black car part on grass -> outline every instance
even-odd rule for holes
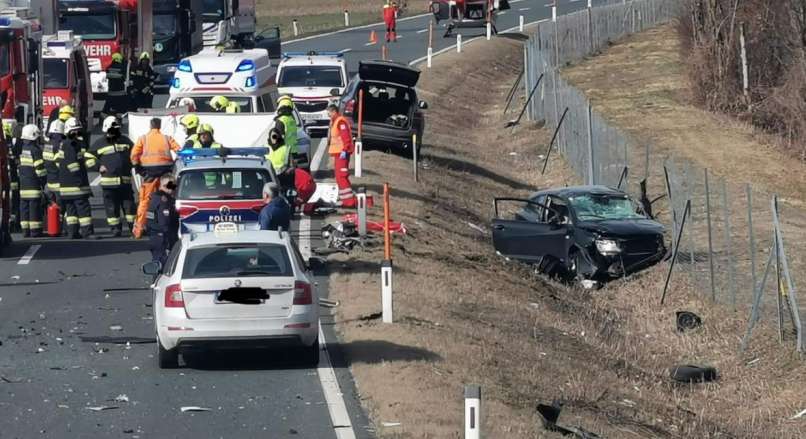
[[[672,379],[678,382],[689,383],[693,383],[710,382],[716,380],[718,377],[716,369],[713,367],[707,367],[692,365],[679,365],[670,369],[670,375]]]
[[[679,311],[676,313],[677,331],[680,332],[684,332],[688,330],[696,329],[702,325],[702,320],[699,316],[694,313],[686,311]]]
[[[557,425],[562,409],[563,403],[556,400],[550,405],[542,404],[537,404],[537,410],[540,415],[543,426],[546,430],[559,433],[565,436],[572,436],[581,439],[600,439],[603,437],[583,429],[577,426],[571,427]]]

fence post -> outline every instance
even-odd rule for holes
[[[746,49],[745,31],[745,27],[744,23],[739,23],[740,39],[740,53],[742,65],[743,91],[745,98],[747,98],[749,93],[749,73]]]
[[[464,394],[465,398],[465,439],[480,439],[481,437],[480,429],[481,419],[481,393],[480,386],[476,385],[466,385]]]
[[[725,231],[725,248],[728,270],[728,287],[732,306],[734,313],[736,310],[736,290],[734,282],[735,282],[735,269],[732,256],[732,241],[730,219],[730,210],[727,186],[725,179],[723,177],[721,184],[722,188],[723,220]]]
[[[519,17],[519,32],[523,33],[524,31],[524,17],[525,16],[521,15]]]
[[[800,311],[796,299],[796,291],[791,278],[787,256],[785,251],[783,237],[780,226],[778,207],[778,198],[774,195],[773,202],[773,217],[776,245],[781,256],[781,263],[787,290],[790,310],[796,331],[797,339],[797,351],[802,353],[803,345],[802,323],[800,317]]]
[[[432,65],[433,49],[432,50],[433,32],[433,21],[429,20],[428,36],[427,59],[427,68],[431,69]]]
[[[359,187],[356,194],[357,202],[358,230],[359,236],[363,239],[367,235],[366,216],[366,189],[363,187]]]
[[[712,296],[712,301],[716,301],[716,290],[714,274],[715,269],[714,264],[713,242],[712,233],[711,208],[710,207],[710,196],[709,175],[707,167],[705,170],[706,212],[706,217],[708,232],[708,244],[709,260],[710,280],[710,284]]]
[[[746,184],[746,193],[748,209],[747,212],[749,236],[749,244],[751,271],[752,286],[751,290],[751,294],[755,292],[755,287],[757,283],[756,270],[756,249],[754,232],[753,227],[753,216],[752,212],[753,208],[752,199],[752,190],[750,184]]]
[[[390,191],[388,183],[384,183],[384,260],[381,267],[382,287],[382,321],[385,323],[393,323],[393,280],[391,244],[390,217]]]
[[[486,37],[487,41],[491,40],[492,30],[491,22],[489,21],[487,21],[486,26]]]
[[[417,134],[412,134],[412,152],[413,170],[414,178],[415,182],[419,182],[418,169],[418,161]]]
[[[462,49],[462,36],[461,34],[457,34],[456,41],[457,53],[461,53]]]
[[[364,91],[359,89],[358,116],[358,139],[355,144],[355,157],[354,174],[356,178],[361,178],[363,174],[363,143],[362,139],[363,129],[363,97]]]
[[[349,27],[350,26],[349,17],[349,12],[346,8],[344,11],[344,25],[345,27]]]
[[[595,185],[597,180],[595,175],[594,156],[594,144],[593,140],[592,117],[592,107],[590,103],[588,103],[587,120],[588,136],[588,140],[587,144],[588,152],[589,163],[588,168],[588,184]]]
[[[293,34],[296,38],[297,37],[299,33],[298,30],[298,24],[296,19],[292,19]]]

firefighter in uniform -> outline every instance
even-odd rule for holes
[[[197,139],[193,143],[192,148],[196,149],[205,148],[222,148],[221,144],[215,141],[214,136],[214,131],[213,127],[209,124],[204,123],[200,125],[197,132]]]
[[[58,156],[59,162],[59,193],[65,209],[68,236],[73,239],[88,238],[92,232],[92,221],[89,200],[91,194],[85,160],[86,144],[81,132],[81,123],[75,118],[70,118],[64,124],[65,137],[61,144]]]
[[[150,56],[146,51],[140,54],[136,67],[130,71],[130,79],[132,83],[132,87],[130,93],[133,96],[134,110],[141,108],[151,108],[154,95],[154,83],[158,76],[153,70],[150,63]]]
[[[328,152],[333,158],[333,165],[336,181],[339,191],[339,204],[343,207],[356,207],[356,199],[349,178],[349,166],[350,156],[353,152],[354,148],[350,123],[348,119],[339,113],[338,107],[334,105],[330,105],[327,110],[331,120],[329,132],[329,145]]]
[[[240,105],[238,103],[231,101],[225,96],[218,95],[213,97],[208,103],[211,108],[217,112],[234,113],[241,113]]]
[[[130,227],[133,225],[136,213],[132,185],[130,153],[133,143],[129,138],[121,134],[120,124],[115,116],[108,116],[103,122],[102,128],[105,134],[104,138],[98,139],[92,147],[88,155],[87,166],[91,169],[98,164],[100,175],[100,185],[103,191],[103,197],[107,222],[114,237],[122,236],[121,212],[125,217],[126,221]]]
[[[283,125],[283,135],[285,143],[288,146],[290,155],[292,160],[296,160],[300,153],[298,146],[298,127],[293,113],[294,107],[293,100],[288,96],[281,96],[277,102],[277,115],[275,118],[275,127],[278,123]]]
[[[45,168],[47,172],[47,181],[46,188],[49,200],[58,204],[64,213],[64,207],[61,202],[59,191],[59,154],[61,143],[64,138],[64,127],[65,123],[69,118],[73,117],[74,111],[72,107],[68,105],[63,105],[59,109],[57,118],[49,120],[49,129],[47,134],[49,141],[44,147],[43,152],[43,158],[45,161]]]
[[[151,196],[159,187],[161,176],[173,172],[173,159],[171,155],[171,151],[177,152],[181,149],[175,140],[171,137],[161,133],[161,118],[152,118],[150,124],[151,130],[145,135],[139,138],[131,152],[131,162],[137,172],[145,178],[140,188],[139,201],[135,222],[132,233],[136,240],[142,237],[146,223],[146,214]]]
[[[15,137],[16,125],[16,120],[2,121],[4,136],[7,142],[9,154],[8,166],[11,196],[10,216],[10,220],[12,231],[17,231],[21,228],[20,215],[20,187],[18,170],[21,147],[21,142]]]
[[[147,232],[149,236],[149,246],[152,256],[152,261],[158,261],[164,265],[169,252],[178,239],[179,219],[175,206],[174,193],[176,186],[173,176],[167,174],[158,178],[159,187],[157,192],[152,196],[147,208]]]
[[[186,135],[186,140],[183,146],[183,149],[193,148],[193,146],[199,139],[198,131],[200,122],[199,117],[195,114],[191,113],[183,116],[180,120],[180,125],[184,128]]]
[[[47,173],[44,166],[44,161],[42,157],[42,150],[39,140],[41,133],[36,125],[30,124],[23,127],[21,137],[21,144],[19,160],[20,195],[21,199],[20,212],[20,224],[24,237],[31,237],[36,238],[42,236],[43,222],[42,223],[43,207],[42,202],[44,181]]]
[[[122,54],[116,52],[112,54],[112,62],[106,72],[108,83],[108,91],[105,103],[100,118],[105,119],[109,116],[116,116],[126,112],[126,88],[125,83],[126,69]]]

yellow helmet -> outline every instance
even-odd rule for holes
[[[63,121],[65,121],[70,118],[74,116],[75,112],[72,106],[68,105],[65,105],[60,108],[59,113],[59,119]]]
[[[139,57],[139,60],[150,59],[150,56],[148,52],[142,52]]]
[[[200,122],[199,117],[195,114],[191,113],[183,116],[180,120],[180,124],[187,129],[193,129],[198,127]]]
[[[122,54],[116,52],[112,54],[112,58],[111,56],[113,62],[123,62],[123,58]]]
[[[13,133],[13,127],[12,122],[8,121],[3,121],[2,123],[3,127],[3,131],[6,139],[10,139],[12,137]]]
[[[214,130],[212,126],[207,123],[205,123],[200,125],[197,131],[198,134],[200,135],[204,133],[208,133],[212,136],[214,134]]]
[[[279,97],[277,103],[277,107],[278,109],[284,107],[289,106],[287,107],[293,108],[294,106],[293,101],[291,97],[287,95],[284,95]]]
[[[226,108],[229,104],[229,99],[224,96],[219,95],[214,97],[209,101],[209,105],[216,111],[220,111]]]

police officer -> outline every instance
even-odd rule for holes
[[[44,183],[47,172],[44,166],[44,161],[42,157],[42,149],[39,142],[41,131],[36,125],[30,124],[23,127],[21,136],[19,162],[20,194],[21,198],[20,213],[20,223],[24,237],[41,237],[43,226],[42,218],[43,212],[42,200]]]
[[[223,146],[214,140],[214,131],[213,127],[209,124],[201,124],[197,131],[198,136],[198,140],[194,142],[192,147],[195,149],[204,148],[220,148]]]
[[[75,118],[70,118],[64,123],[65,137],[61,144],[57,160],[59,160],[59,193],[65,209],[67,235],[72,239],[87,238],[92,234],[92,222],[89,198],[91,194],[85,161],[86,144],[81,133],[82,128],[80,122]]]
[[[103,120],[109,116],[114,116],[126,112],[126,92],[125,81],[126,69],[122,54],[116,52],[112,54],[112,62],[106,72],[108,83],[108,91],[105,103],[100,115]]]
[[[136,211],[132,186],[130,151],[134,143],[127,137],[121,134],[120,124],[115,116],[108,116],[103,122],[102,129],[106,135],[94,143],[88,154],[87,167],[92,168],[98,165],[101,176],[100,183],[102,189],[107,221],[113,236],[118,237],[122,235],[121,211],[130,227],[133,225]]]
[[[237,102],[231,101],[225,96],[218,95],[213,97],[208,103],[208,104],[213,110],[217,112],[234,113],[240,113],[241,111],[240,106]]]
[[[150,56],[146,51],[140,54],[137,65],[130,72],[130,79],[132,83],[131,93],[133,98],[134,110],[141,108],[151,108],[154,94],[154,83],[158,76],[153,70],[150,63]]]
[[[186,140],[183,146],[183,149],[193,148],[194,144],[199,140],[199,136],[197,131],[199,127],[200,122],[199,117],[195,114],[191,113],[183,116],[180,120],[180,125],[184,128],[186,135]]]
[[[160,177],[158,190],[151,198],[146,215],[147,221],[147,232],[149,236],[149,246],[152,256],[152,261],[159,261],[163,266],[168,254],[178,238],[179,224],[179,218],[175,206],[174,192],[176,185],[172,175],[167,174]]]
[[[294,107],[293,100],[287,95],[279,98],[277,104],[277,115],[275,118],[275,127],[278,123],[283,125],[284,140],[289,149],[289,153],[293,161],[301,154],[298,147],[298,127],[293,113]]]

